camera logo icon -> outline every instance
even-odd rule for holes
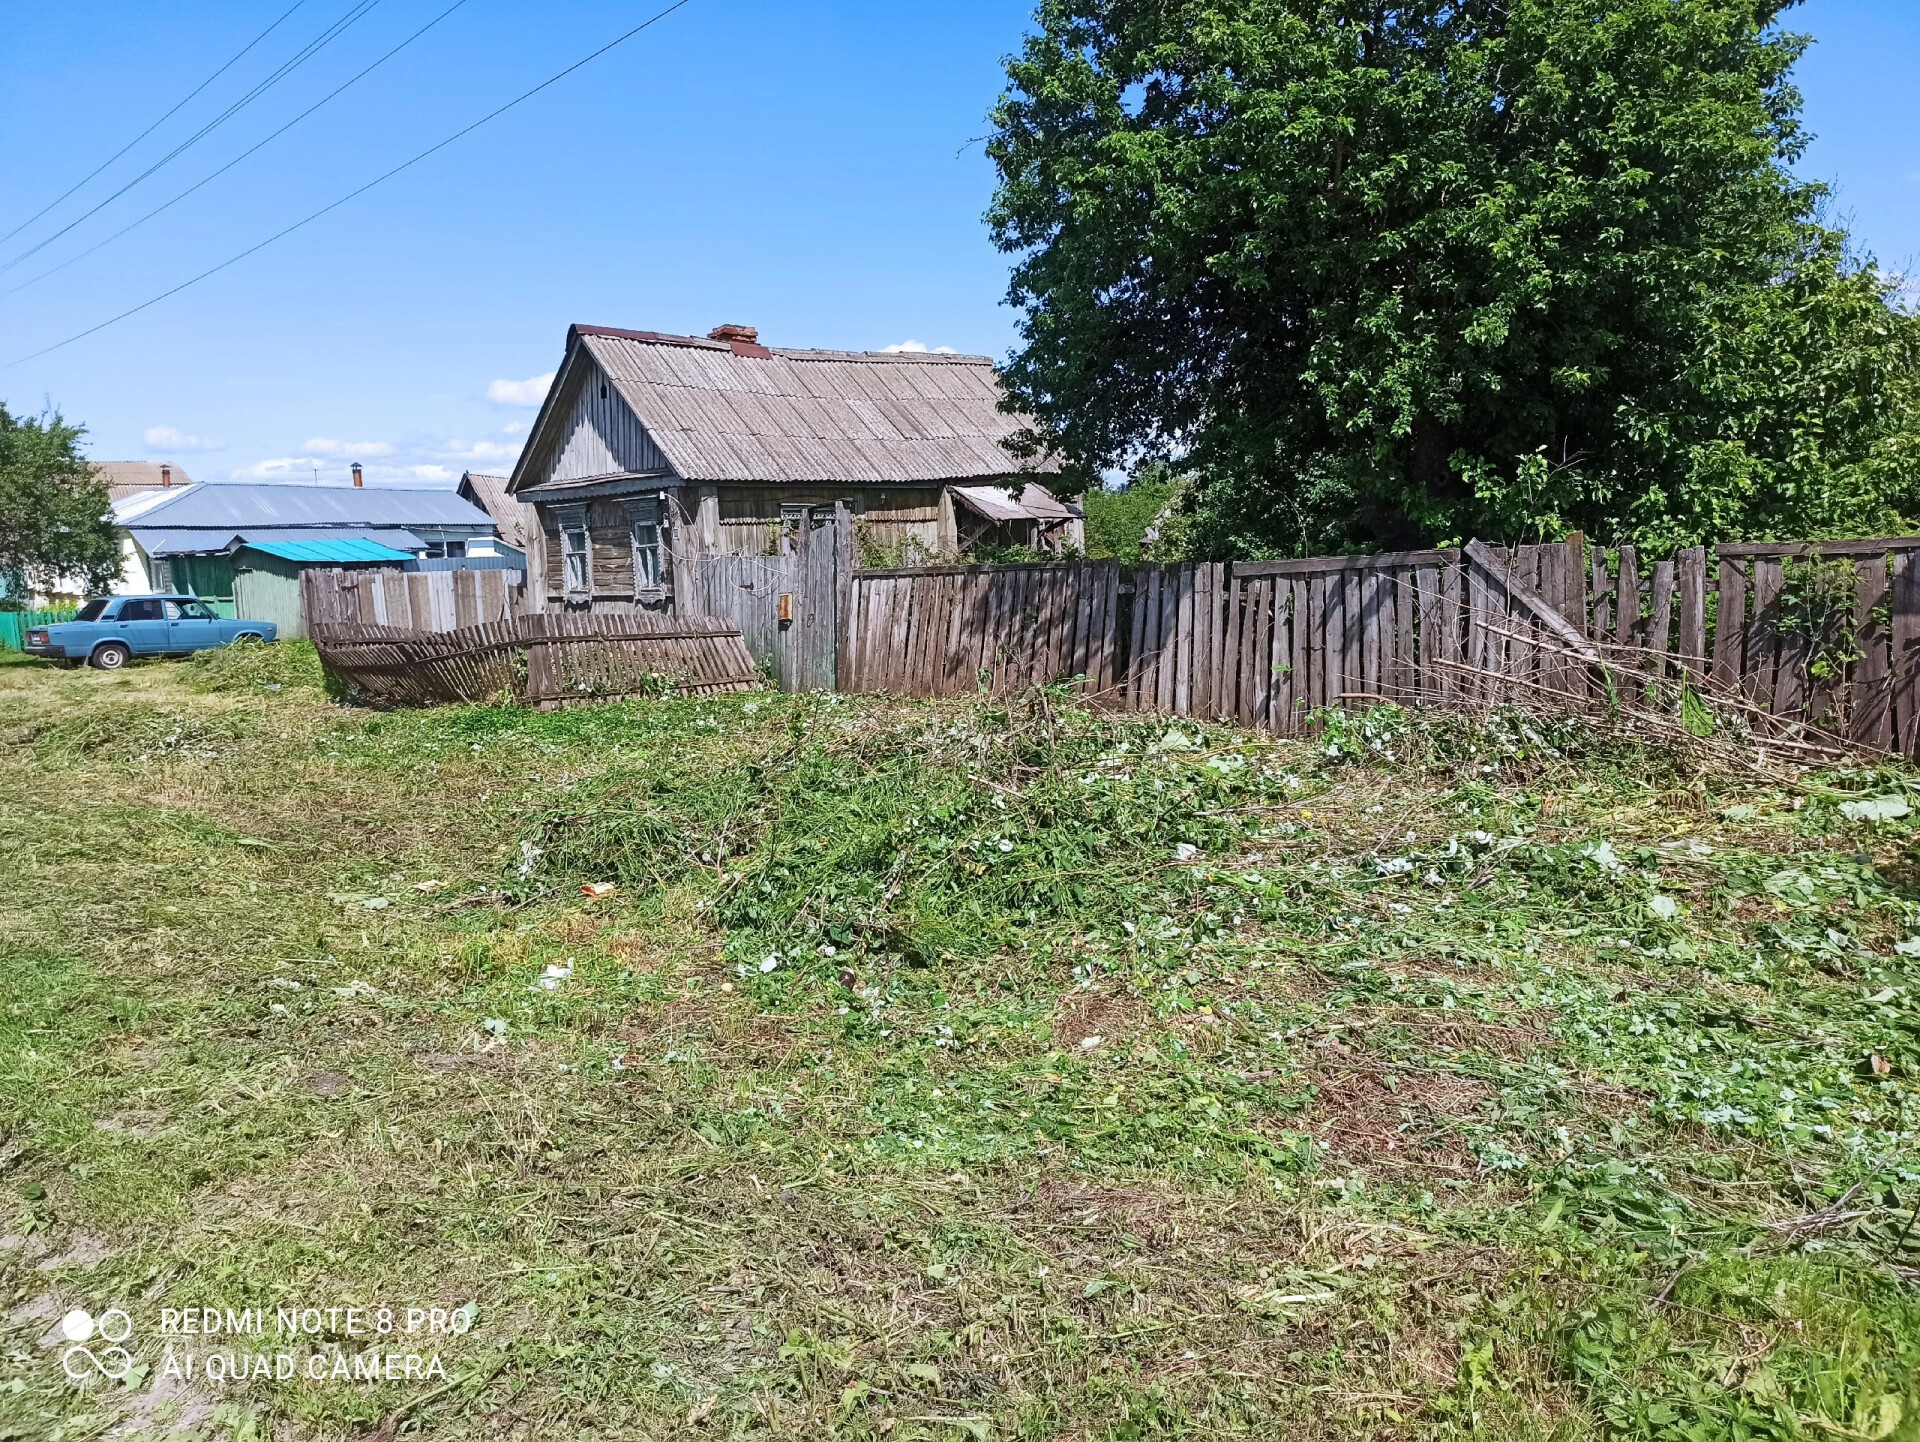
[[[119,1308],[111,1308],[96,1318],[84,1309],[74,1309],[61,1318],[60,1333],[69,1344],[62,1355],[62,1367],[69,1379],[79,1381],[93,1373],[113,1382],[124,1379],[133,1367],[133,1355],[121,1344],[130,1338],[133,1329],[130,1314]],[[90,1343],[103,1343],[97,1352]]]

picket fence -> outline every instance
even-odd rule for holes
[[[508,699],[546,709],[668,691],[693,695],[749,689],[758,684],[757,672],[737,627],[707,618],[650,614],[610,615],[534,613],[439,633],[335,622],[312,626],[312,637],[325,670],[352,696],[374,706],[391,707]]]
[[[48,609],[32,609],[17,611],[0,611],[0,649],[24,651],[26,632],[31,628],[74,620],[78,608],[68,606]]]
[[[1225,719],[1290,735],[1317,709],[1379,702],[1485,705],[1516,701],[1583,706],[1626,674],[1635,686],[1682,683],[1744,700],[1759,716],[1825,728],[1881,750],[1914,750],[1920,721],[1920,538],[1719,546],[1712,578],[1705,548],[1684,549],[1643,569],[1633,546],[1608,554],[1577,536],[1561,543],[1503,548],[1472,542],[1460,549],[1263,562],[1155,565],[1123,570],[1114,563],[1081,562],[854,572],[842,612],[840,689],[934,696],[1068,680],[1108,706]]]

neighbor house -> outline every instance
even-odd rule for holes
[[[469,471],[464,473],[456,489],[456,493],[484,511],[493,519],[501,543],[515,558],[523,558],[539,523],[533,507],[515,499],[508,493],[509,477]]]
[[[162,498],[164,493],[193,486],[193,481],[184,469],[169,462],[131,461],[93,462],[94,475],[106,485],[110,506],[116,510],[124,504],[145,497]],[[139,594],[155,589],[147,565],[130,535],[121,531],[122,573],[112,588],[116,594]]]
[[[505,491],[537,517],[528,546],[528,606],[617,610],[666,605],[672,598],[675,568],[705,555],[771,556],[845,506],[868,565],[959,557],[971,542],[1014,544],[1055,551],[1083,545],[1082,518],[1042,484],[1060,468],[1050,456],[1020,458],[1007,443],[1032,423],[1002,408],[1003,390],[987,358],[930,353],[854,352],[765,347],[752,327],[724,325],[703,338],[575,325],[568,330],[565,355]]]
[[[187,591],[204,599],[224,614],[232,614],[237,557],[243,548],[277,543],[352,542],[371,544],[387,564],[506,564],[491,516],[448,488],[360,486],[357,466],[353,486],[294,483],[205,483],[137,494],[115,506],[115,521],[127,534],[146,583],[143,589]],[[275,560],[321,564],[315,556],[295,557],[281,554]]]

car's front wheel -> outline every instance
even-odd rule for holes
[[[97,647],[90,656],[90,663],[94,668],[104,670],[115,670],[123,668],[131,659],[131,650],[122,643],[110,642]]]

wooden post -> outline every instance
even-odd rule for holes
[[[833,622],[829,633],[833,638],[833,657],[828,673],[832,690],[848,690],[853,672],[851,659],[855,642],[855,618],[852,600],[852,587],[855,564],[855,541],[850,510],[843,499],[834,502],[832,562],[832,592]],[[710,488],[703,488],[701,494],[702,527],[705,531]],[[713,503],[715,542],[708,553],[717,548],[717,495]]]
[[[1680,601],[1679,649],[1682,663],[1696,683],[1705,673],[1706,663],[1705,620],[1705,553],[1703,547],[1691,547],[1680,551],[1678,558],[1678,581]]]
[[[1920,553],[1905,549],[1892,553],[1892,643],[1894,675],[1894,721],[1898,751],[1911,755],[1920,736],[1920,565],[1915,565]]]
[[[1715,683],[1731,691],[1739,685],[1743,673],[1746,632],[1745,607],[1747,590],[1744,569],[1739,558],[1721,557],[1718,568],[1718,599],[1714,626],[1713,675]]]
[[[1858,562],[1854,617],[1857,640],[1862,659],[1854,666],[1850,700],[1849,733],[1853,739],[1883,751],[1892,749],[1894,736],[1890,688],[1889,630],[1879,611],[1888,591],[1888,563],[1886,557],[1869,557]]]
[[[1672,618],[1672,605],[1675,588],[1675,564],[1671,559],[1655,562],[1650,589],[1650,615],[1648,629],[1648,649],[1654,653],[1651,659],[1652,673],[1658,678],[1666,675]]]
[[[1615,638],[1619,644],[1637,648],[1642,642],[1642,625],[1640,613],[1639,578],[1635,548],[1630,545],[1622,545],[1620,552],[1615,584]]]
[[[542,710],[552,709],[559,690],[554,671],[550,645],[547,638],[551,633],[551,622],[565,618],[543,611],[523,615],[520,619],[521,632],[527,642],[527,690],[526,703]]]

